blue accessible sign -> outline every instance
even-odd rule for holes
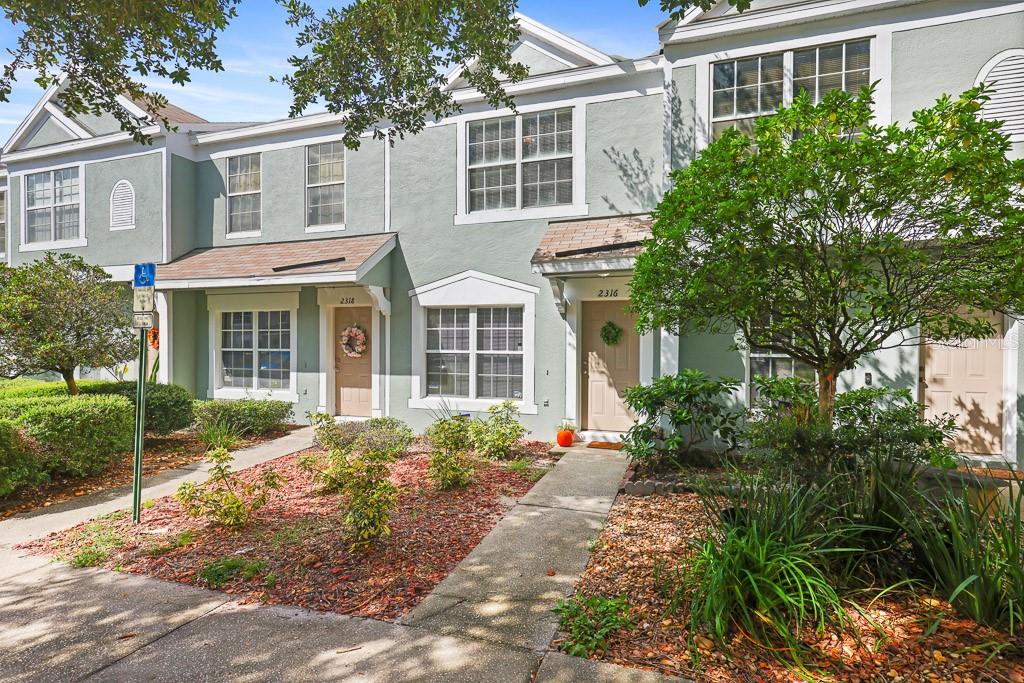
[[[155,284],[155,274],[156,268],[154,263],[143,263],[134,265],[134,275],[133,286],[137,288],[142,287],[153,287]]]

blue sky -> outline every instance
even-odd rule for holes
[[[287,72],[286,58],[294,51],[293,31],[284,24],[285,12],[271,0],[246,0],[239,8],[238,16],[219,40],[219,52],[226,68],[222,73],[194,73],[192,83],[184,89],[152,78],[147,84],[166,95],[173,102],[209,120],[218,121],[269,120],[286,116],[290,100],[286,87],[267,81],[270,74],[281,75]],[[586,2],[563,0],[519,0],[521,12],[608,53],[634,57],[650,54],[658,48],[655,26],[663,17],[655,1],[643,9],[633,0],[593,0]],[[42,94],[28,73],[23,73],[17,83],[9,103],[0,103],[0,145],[6,140]],[[17,34],[12,26],[3,23],[0,27],[0,49],[13,46]],[[329,3],[313,2],[320,7]]]

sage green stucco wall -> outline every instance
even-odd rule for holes
[[[197,245],[196,224],[196,206],[195,195],[197,187],[197,164],[189,159],[171,154],[171,176],[170,180],[171,192],[170,216],[171,234],[171,249],[170,260],[176,259],[194,249]]]
[[[103,112],[98,116],[91,113],[82,114],[75,118],[75,121],[97,136],[116,133],[121,131],[120,125],[116,118],[107,112]]]
[[[673,170],[683,167],[694,158],[697,125],[695,104],[696,88],[696,69],[693,65],[672,69],[672,91],[666,95],[670,98],[671,160],[671,166]]]
[[[189,291],[178,291],[171,294],[172,332],[173,336],[171,348],[172,382],[184,386],[196,397],[205,396],[207,380],[198,378],[196,364],[200,344],[197,333],[197,324],[202,316],[202,311],[198,308],[199,292]]]
[[[20,149],[30,149],[69,141],[77,139],[55,122],[51,117],[47,116],[31,135],[17,148]]]
[[[298,336],[296,343],[298,357],[296,358],[298,402],[295,408],[295,419],[299,422],[305,422],[306,412],[316,412],[319,396],[319,307],[317,303],[317,290],[313,287],[305,287],[300,290],[298,318],[296,328]]]
[[[359,149],[346,151],[346,221],[344,230],[307,233],[305,229],[305,144],[301,143],[281,149],[271,149],[261,153],[262,229],[259,237],[229,240],[226,236],[227,205],[226,196],[227,158],[200,161],[197,165],[195,210],[196,222],[196,247],[218,246],[314,239],[380,232],[384,229],[384,142],[365,138]]]
[[[80,255],[88,261],[101,266],[126,265],[146,261],[158,262],[162,259],[163,243],[163,156],[159,150],[151,153],[104,161],[85,163],[83,181],[85,204],[83,214],[87,247],[61,248],[60,251]],[[135,226],[133,230],[110,231],[110,194],[115,182],[126,178],[132,183],[135,193]],[[30,261],[45,253],[40,251],[18,252],[16,246],[21,242],[21,208],[23,195],[20,175],[12,178],[12,204],[11,217],[13,244],[12,257],[14,265]],[[67,166],[78,165],[69,160]]]
[[[656,205],[662,195],[663,123],[663,102],[660,94],[591,104],[587,108],[587,199],[591,214],[595,216],[638,212],[649,209]]]

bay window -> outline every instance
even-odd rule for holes
[[[25,244],[34,244],[75,240],[81,238],[80,193],[79,167],[70,167],[25,175]]]
[[[426,396],[522,400],[524,369],[524,311],[522,307],[495,307],[426,308]]]

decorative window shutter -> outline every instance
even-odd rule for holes
[[[110,230],[123,230],[135,228],[135,197],[133,185],[128,180],[118,180],[112,189],[110,197]]]
[[[982,113],[987,120],[1003,120],[1003,132],[1014,141],[1024,141],[1024,49],[1014,49],[997,55],[981,72],[979,80],[992,86],[991,99],[983,106]]]

